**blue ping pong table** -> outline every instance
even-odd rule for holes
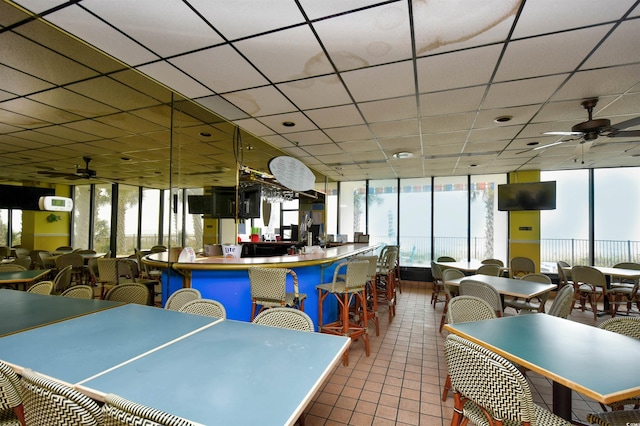
[[[73,386],[90,397],[101,401],[108,392],[204,425],[293,424],[334,367],[338,365],[351,340],[346,337],[295,331],[231,320],[223,320],[144,306],[128,304],[0,338],[0,359],[12,366],[18,373],[24,368],[29,368]]]

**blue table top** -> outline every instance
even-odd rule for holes
[[[218,321],[214,318],[179,313],[141,305],[128,304],[7,336],[2,338],[0,348],[0,359],[14,366],[26,367],[68,383],[76,383],[189,333]]]
[[[640,395],[640,375],[637,374],[640,357],[640,341],[632,338],[584,324],[544,314],[530,314],[474,322],[444,325],[447,330],[468,339],[563,385],[605,404],[630,397]]]
[[[296,331],[230,320],[225,320],[125,365],[109,373],[81,383],[84,392],[100,398],[100,392],[111,392],[146,405],[160,409],[201,424],[241,425],[256,424],[293,424],[323,381],[341,360],[341,356],[351,343],[347,337]]]
[[[43,295],[8,289],[0,289],[0,336],[9,334],[91,313],[121,305],[121,302],[115,302],[92,299],[79,299],[48,295]]]
[[[479,274],[468,276],[447,281],[447,284],[454,285],[459,285],[461,281],[469,279],[482,282],[493,286],[500,294],[505,295],[529,299],[554,289],[558,286],[555,284],[546,284],[518,279],[485,275]]]

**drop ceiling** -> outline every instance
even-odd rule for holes
[[[267,172],[269,159],[282,155],[294,156],[311,168],[319,181],[408,178],[509,172],[516,170],[556,170],[595,167],[640,166],[640,135],[611,138],[604,136],[587,143],[574,136],[546,135],[546,131],[565,131],[588,118],[581,100],[598,97],[593,116],[627,124],[625,130],[640,131],[640,90],[640,2],[635,0],[544,0],[426,1],[306,0],[252,1],[230,0],[83,0],[67,2],[59,0],[6,0],[0,3],[0,180],[83,183],[60,175],[84,168],[83,157],[89,157],[99,180],[162,188],[233,184],[237,163]],[[399,151],[412,154],[407,158],[394,158]],[[497,123],[496,118],[506,116],[511,120]]]

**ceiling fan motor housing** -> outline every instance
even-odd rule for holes
[[[610,120],[606,119],[594,119],[581,123],[577,124],[572,127],[572,132],[581,132],[585,134],[585,140],[591,140],[596,139],[599,134],[604,131],[611,128],[611,124]],[[595,136],[590,139],[587,137],[591,135]]]

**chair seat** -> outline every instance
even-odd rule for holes
[[[331,293],[342,293],[346,292],[351,293],[355,293],[360,292],[364,290],[364,286],[362,287],[352,287],[347,290],[344,281],[338,281],[334,284],[330,283],[316,285],[316,289],[324,291]]]
[[[569,426],[572,424],[568,422],[534,403],[535,416],[537,425],[554,426]],[[479,407],[471,401],[468,401],[464,406],[464,415],[469,418],[469,420],[478,426],[491,426],[491,425]],[[522,423],[508,419],[503,422],[503,426],[522,426]]]
[[[3,409],[5,410],[0,410],[0,426],[21,426],[21,424],[19,420],[12,409]]]
[[[640,422],[640,410],[637,409],[633,410],[620,410],[597,413],[592,413],[588,415],[587,419],[590,423],[605,426],[625,426],[639,424]]]
[[[539,311],[541,307],[541,303],[537,303],[533,300],[517,299],[513,299],[511,300],[505,300],[504,307],[511,307],[517,310]]]
[[[578,292],[590,292],[588,293],[594,292],[597,294],[601,294],[603,293],[603,289],[600,287],[595,287],[595,289],[588,285],[582,284],[580,284],[578,288]]]

